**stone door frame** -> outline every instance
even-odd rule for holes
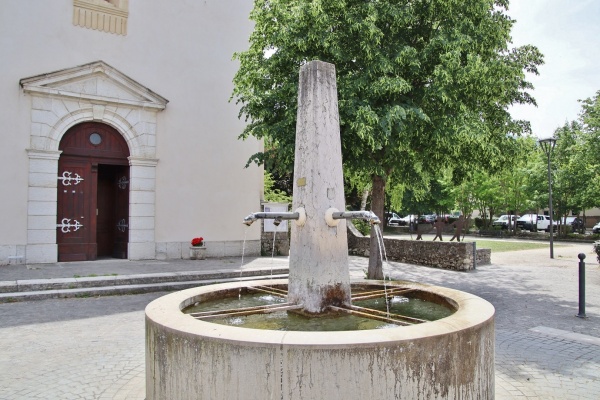
[[[157,113],[165,109],[168,101],[102,61],[23,79],[20,81],[24,94],[31,96],[31,115],[30,146],[27,152],[29,159],[29,176],[26,263],[57,263],[57,246],[56,242],[58,161],[61,153],[58,149],[61,138],[70,127],[83,122],[94,121],[112,126],[125,138],[130,151],[130,193],[129,204],[130,226],[128,250],[128,258],[132,260],[156,259],[155,226],[155,197],[157,160],[156,155]]]

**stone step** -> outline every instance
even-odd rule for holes
[[[8,281],[0,281],[0,293],[7,293],[29,291],[53,290],[85,288],[124,285],[172,282],[193,281],[216,279],[224,279],[244,277],[266,276],[271,274],[287,274],[289,268],[275,268],[271,270],[258,269],[241,271],[237,270],[213,270],[206,272],[193,271],[181,272],[152,273],[146,274],[94,276],[67,278],[39,279]]]
[[[115,295],[146,293],[160,291],[173,291],[210,284],[235,281],[246,281],[251,280],[288,278],[288,268],[283,268],[270,271],[259,270],[253,271],[245,271],[240,278],[239,270],[236,274],[231,271],[220,273],[216,272],[206,273],[186,273],[182,272],[174,273],[136,275],[107,277],[48,279],[11,282],[0,282],[0,302],[8,302],[57,298],[89,297]]]

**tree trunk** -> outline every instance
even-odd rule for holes
[[[381,254],[374,227],[371,228],[370,243],[369,262],[367,276],[368,279],[373,279],[380,280],[384,279],[382,264]],[[371,211],[374,212],[383,224],[384,218],[385,183],[383,176],[374,175],[373,178],[371,204]]]
[[[361,201],[361,206],[360,210],[363,211],[366,209],[366,206],[369,194],[369,189],[365,189],[363,192],[362,198]]]

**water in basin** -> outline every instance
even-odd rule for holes
[[[208,322],[226,325],[248,328],[287,331],[344,331],[378,329],[403,328],[399,325],[353,314],[341,313],[326,314],[317,316],[308,316],[299,314],[292,311],[277,311],[265,314],[261,313],[248,315],[211,318]],[[281,304],[286,302],[286,298],[262,293],[247,293],[240,296],[228,297],[200,302],[183,310],[187,314],[210,311],[238,309],[268,305]],[[417,298],[405,296],[391,296],[389,302],[389,313],[396,314],[431,321],[437,320],[451,315],[455,310],[445,305]],[[353,301],[353,305],[383,312],[387,312],[386,304],[383,297],[374,299]]]

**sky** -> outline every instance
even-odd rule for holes
[[[581,110],[581,104],[577,101],[592,97],[600,90],[600,0],[511,0],[508,13],[516,22],[512,29],[513,47],[528,44],[536,46],[544,55],[545,64],[538,68],[540,76],[528,75],[535,88],[532,93],[539,106],[514,106],[510,111],[514,118],[530,120],[534,136],[545,138],[552,136],[555,130],[568,122],[576,120]]]

